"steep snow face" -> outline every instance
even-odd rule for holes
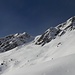
[[[42,34],[38,40],[37,40],[35,44],[39,45],[42,44],[42,46],[46,43],[50,42],[52,39],[56,39],[55,38],[58,34],[60,31],[61,30],[54,28],[56,27],[52,27],[50,28],[43,33],[43,36]]]
[[[13,48],[13,49],[6,52],[0,53],[0,75],[75,75],[75,30],[74,28],[75,22],[73,17],[69,19],[65,24],[63,22],[61,27],[59,24],[58,26],[49,28],[47,31],[45,31],[43,35],[36,36],[34,40],[31,41],[26,44],[25,43],[22,45],[18,46],[15,48]],[[24,34],[16,34],[13,36],[18,37]],[[41,45],[35,45],[37,44],[41,44]],[[40,40],[40,41],[37,40],[41,39]],[[11,41],[10,43],[12,43]],[[44,45],[42,44],[44,43]],[[44,46],[40,46],[42,45]]]
[[[24,32],[25,33],[22,33],[18,34],[20,33],[10,35],[2,38],[0,38],[0,52],[4,52],[12,49],[25,43],[31,39],[31,37],[28,33]]]
[[[70,30],[75,29],[75,16],[73,17],[72,17],[65,22],[61,24],[59,24],[56,28],[60,29],[61,30]]]
[[[74,33],[75,35],[75,30],[71,30],[73,31],[68,31],[63,35],[61,37],[59,36],[55,38],[57,39],[54,39],[48,43],[43,46],[37,45],[35,45],[33,41],[25,45],[20,46],[11,50],[0,54],[0,55],[1,71],[0,71],[2,75],[74,75],[75,73],[75,62],[74,64],[75,60],[75,37]]]
[[[41,43],[42,46],[47,43],[51,41],[51,40],[57,38],[55,37],[60,36],[64,34],[68,31],[74,30],[75,28],[75,16],[73,17],[72,17],[65,22],[61,24],[57,25],[59,26],[49,28],[49,29],[44,32],[36,42],[35,44],[40,45]]]

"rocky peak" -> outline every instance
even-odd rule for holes
[[[45,31],[39,38],[36,42],[35,44],[40,45],[41,43],[42,46],[46,43],[50,42],[51,40],[56,38],[56,36],[61,36],[67,32],[68,31],[74,30],[75,28],[75,16],[73,17],[72,17],[65,22],[60,24],[55,27],[52,27]]]
[[[28,33],[24,32],[25,33],[19,33],[6,36],[7,37],[0,38],[0,52],[4,52],[12,49],[23,44],[24,44],[31,39],[31,37]]]
[[[53,38],[54,40],[56,36],[59,32],[59,30],[54,27],[52,27],[50,28],[43,33],[40,37],[35,44],[39,45],[42,44],[42,46],[46,43],[50,42]]]
[[[75,29],[75,16],[72,17],[65,22],[60,24],[57,26],[55,27],[61,30],[68,31],[66,30],[71,30]]]

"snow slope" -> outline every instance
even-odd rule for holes
[[[74,75],[75,73],[75,54],[73,55],[72,55],[64,57],[54,60],[52,60],[48,62],[36,65],[32,66],[27,66],[19,69],[11,70],[8,72],[2,75]]]
[[[0,38],[0,53],[3,52],[5,52],[14,48],[18,46],[22,45],[26,43],[33,38],[27,33],[25,32],[23,33],[19,33],[6,36],[7,37]]]
[[[37,36],[34,40],[27,43],[23,45],[17,47],[9,51],[2,53],[0,53],[0,75],[75,75],[75,70],[74,72],[75,68],[75,33],[74,24],[75,20],[74,22],[74,17],[70,18],[65,24],[61,24],[56,27],[55,27],[58,31],[57,27],[58,29],[59,27],[60,31],[57,35],[54,35],[56,32],[51,36],[55,36],[55,38],[52,38],[50,42],[46,42],[42,47],[41,44],[39,45],[34,44],[39,40],[42,35]],[[65,33],[62,35],[61,35],[64,30]],[[44,36],[44,38],[49,38],[49,36],[47,37]],[[45,40],[43,39],[41,38],[41,40]],[[49,32],[51,35],[50,31]]]

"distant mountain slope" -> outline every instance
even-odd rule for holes
[[[31,39],[31,37],[28,33],[24,32],[25,33],[19,33],[6,36],[7,37],[0,38],[0,52],[4,52],[12,49],[16,47],[24,44]]]

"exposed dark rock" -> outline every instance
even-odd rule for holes
[[[41,43],[42,46],[46,43],[50,42],[51,40],[56,38],[57,36],[61,36],[60,37],[66,33],[66,31],[70,30],[68,31],[70,31],[75,29],[75,16],[73,17],[72,17],[65,22],[61,24],[57,25],[59,26],[49,28],[48,30],[44,32],[41,36],[35,43],[35,44],[40,45]]]
[[[41,36],[37,41],[35,44],[40,45],[40,43],[43,47],[44,44],[49,42],[53,39],[55,39],[56,35],[58,35],[59,34],[61,30],[57,29],[53,27],[51,27],[51,28],[44,32]]]
[[[1,38],[0,39],[0,52],[4,52],[12,49],[16,47],[26,43],[31,37],[30,35],[24,32],[25,33],[20,33],[19,35],[19,33],[11,35]]]

